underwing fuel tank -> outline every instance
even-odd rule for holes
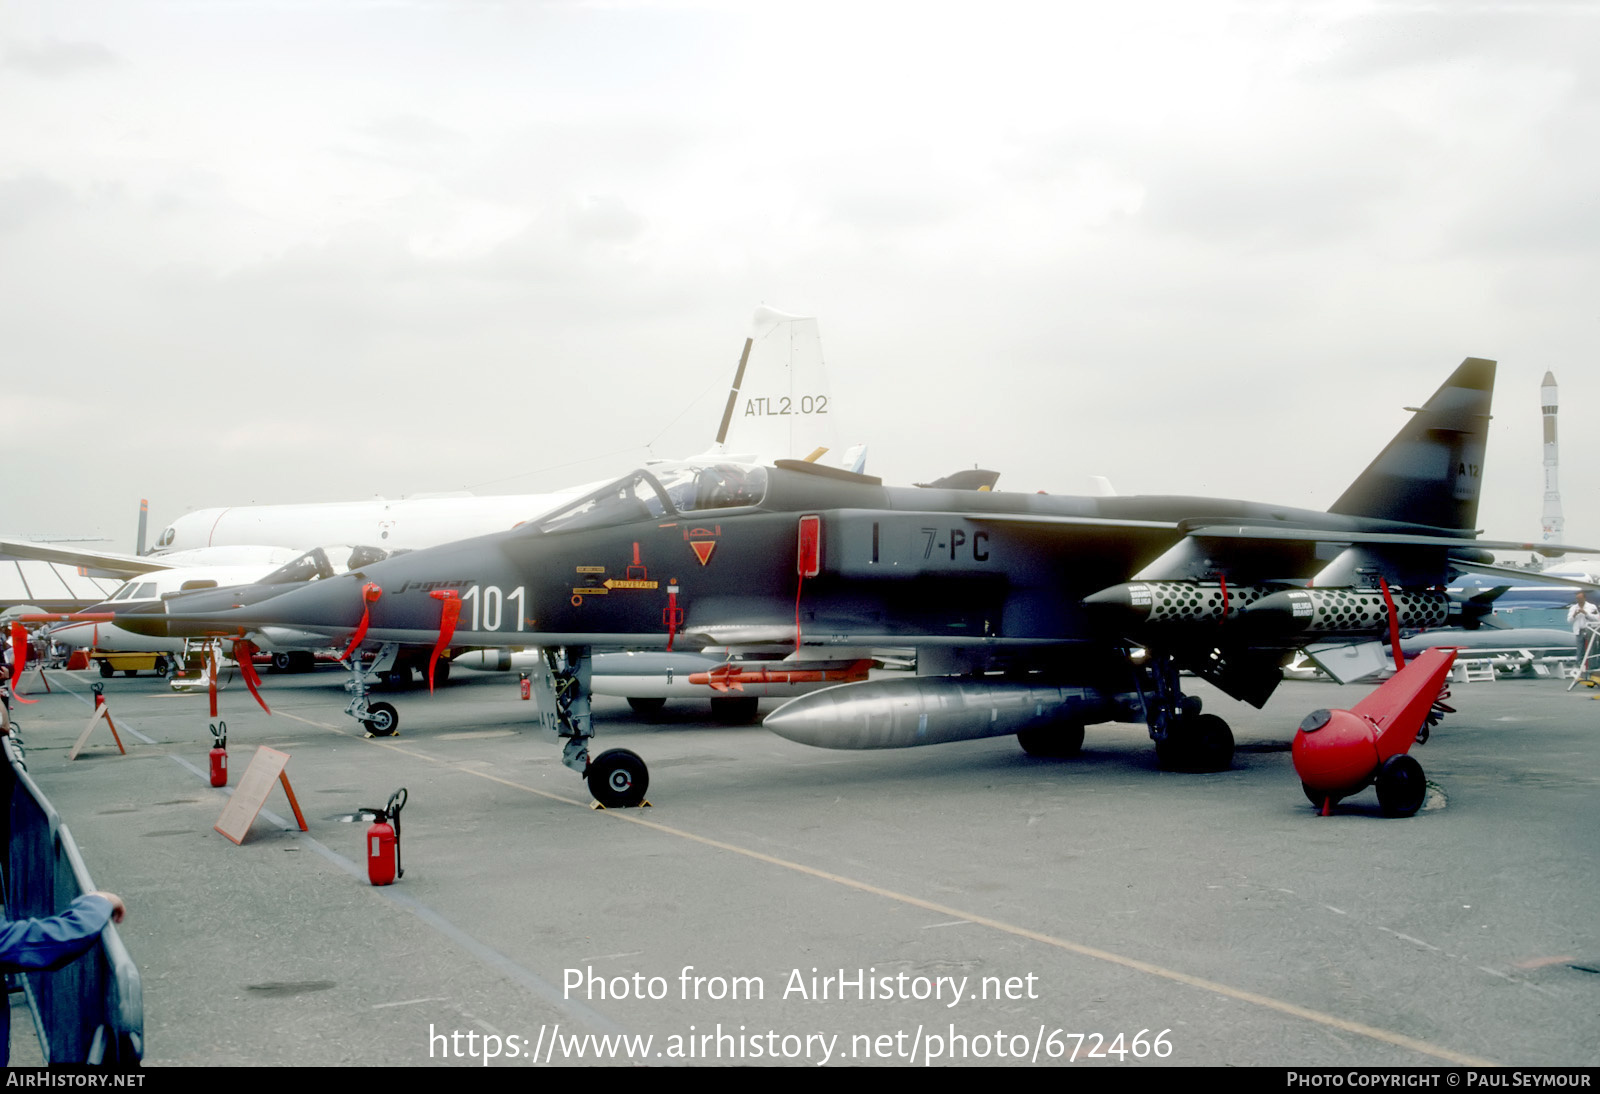
[[[880,749],[908,747],[1015,734],[1060,723],[1090,724],[1116,719],[1117,704],[1107,693],[1095,688],[1049,685],[985,677],[921,677],[909,679],[867,681],[827,688],[793,700],[766,717],[764,727],[796,743],[835,749]]]

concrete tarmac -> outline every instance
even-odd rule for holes
[[[1424,812],[1406,821],[1381,818],[1371,790],[1319,818],[1301,794],[1286,748],[1294,727],[1313,708],[1353,705],[1367,689],[1290,681],[1261,712],[1194,687],[1233,727],[1240,746],[1233,771],[1208,776],[1160,772],[1142,726],[1091,726],[1080,759],[1031,760],[1009,738],[872,754],[810,750],[753,727],[712,726],[703,704],[672,704],[657,724],[636,723],[621,700],[596,700],[597,748],[630,747],[650,764],[650,808],[598,812],[509,676],[459,672],[446,688],[385,695],[401,710],[401,736],[369,741],[343,713],[342,673],[267,677],[268,718],[237,683],[221,697],[235,787],[259,744],[282,750],[311,831],[299,833],[279,788],[240,847],[212,831],[226,798],[203,778],[210,741],[204,695],[175,695],[157,678],[107,680],[106,695],[129,752],[120,756],[103,726],[76,762],[66,756],[89,716],[89,674],[51,674],[57,691],[18,711],[31,772],[67,821],[98,884],[127,898],[123,938],[143,972],[147,1064],[482,1065],[609,1063],[971,1063],[1107,1065],[1600,1064],[1599,702],[1550,679],[1454,686],[1456,713],[1416,753],[1432,785]],[[366,882],[359,806],[381,805],[403,785],[403,881],[380,889]]]

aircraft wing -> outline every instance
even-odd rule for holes
[[[172,563],[151,558],[92,551],[21,540],[0,539],[0,553],[17,558],[79,567],[125,578],[172,568]]]
[[[1479,539],[1474,538],[1295,527],[1203,524],[1190,526],[1184,521],[1184,531],[1188,536],[1214,539],[1265,540],[1383,546],[1420,546],[1467,550],[1475,549],[1529,551],[1557,553],[1589,553],[1591,548],[1561,545]]]
[[[1534,571],[1491,564],[1476,563],[1452,559],[1459,569],[1470,572],[1513,579],[1517,584],[1566,586],[1589,592],[1600,592],[1600,586],[1580,579],[1556,576],[1539,571]]]
[[[1578,546],[1401,533],[1309,528],[1295,526],[1218,524],[1190,521],[1161,521],[1115,518],[967,512],[960,515],[962,519],[984,523],[1039,526],[1071,526],[1139,529],[1171,529],[1192,538],[1301,543],[1335,543],[1349,545],[1441,547],[1460,550],[1479,549],[1515,551],[1535,551],[1552,555],[1600,553],[1600,549]],[[1526,571],[1507,568],[1497,571],[1530,579],[1538,576]],[[1568,584],[1585,584],[1561,578]]]

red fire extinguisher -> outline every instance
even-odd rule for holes
[[[531,699],[531,680],[529,672],[523,671],[520,675],[520,696],[522,700],[527,700]]]
[[[372,886],[390,885],[399,877],[403,877],[403,868],[400,864],[400,813],[407,800],[407,790],[403,787],[393,794],[384,808],[363,807],[361,812],[373,814],[375,823],[366,832],[368,874]]]
[[[210,784],[214,787],[225,787],[228,781],[228,762],[226,748],[226,727],[224,721],[209,726],[216,743],[209,753],[209,762]]]

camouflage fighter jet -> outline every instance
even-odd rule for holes
[[[188,610],[181,597],[167,602],[167,616],[127,625],[235,637],[276,627],[312,632],[355,649],[393,643],[541,649],[540,719],[564,743],[563,760],[605,805],[637,804],[648,786],[645,762],[626,749],[590,756],[589,682],[594,651],[785,648],[795,670],[854,663],[875,648],[915,649],[916,676],[840,684],[795,699],[767,717],[765,726],[790,739],[826,747],[883,749],[1015,733],[1030,754],[1072,754],[1089,723],[1144,722],[1165,766],[1212,771],[1230,766],[1234,742],[1227,724],[1180,690],[1180,671],[1203,677],[1231,697],[1260,707],[1277,686],[1285,660],[1309,641],[1397,636],[1399,629],[1438,626],[1480,609],[1443,591],[1456,570],[1492,561],[1490,549],[1577,549],[1482,541],[1475,530],[1495,362],[1467,358],[1327,512],[1241,501],[1167,496],[1071,497],[941,488],[892,488],[862,474],[790,461],[763,468],[707,460],[634,472],[510,531],[408,553],[235,610]],[[368,704],[356,656],[351,714],[381,733],[398,717],[389,703]]]

